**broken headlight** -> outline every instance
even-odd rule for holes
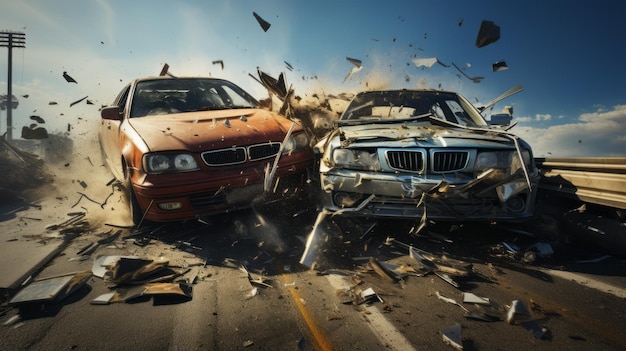
[[[286,140],[283,151],[283,154],[289,154],[297,150],[309,147],[309,139],[305,132],[301,132],[303,133],[293,134]]]
[[[508,150],[506,151],[496,151],[480,152],[477,156],[474,168],[475,174],[479,174],[486,170],[491,168],[502,171],[509,175],[513,174],[522,168],[522,164],[520,161],[518,154],[516,150]],[[528,167],[531,163],[530,154],[529,150],[522,150],[523,161]]]
[[[147,173],[157,173],[180,172],[185,172],[199,169],[196,161],[191,154],[146,154],[143,159],[143,166]]]
[[[521,152],[523,160],[523,164],[520,160],[518,153],[516,151],[512,157],[510,165],[510,174],[513,174],[519,170],[522,169],[524,163],[525,164],[527,169],[529,169],[532,165],[530,153],[528,150],[522,150]]]
[[[350,169],[368,170],[377,171],[381,169],[378,155],[375,150],[373,151],[353,149],[342,149],[341,148],[333,150],[332,159],[335,167]]]

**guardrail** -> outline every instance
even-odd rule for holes
[[[620,157],[611,157],[589,158],[536,158],[535,160],[542,176],[540,183],[540,189],[557,192],[561,196],[577,199],[585,202],[597,204],[620,209],[626,209],[626,158]]]

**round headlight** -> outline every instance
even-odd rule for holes
[[[163,155],[151,155],[148,159],[148,167],[150,171],[155,172],[162,172],[167,170],[170,168],[170,164],[169,159],[167,156]]]
[[[188,170],[197,168],[197,165],[195,160],[192,155],[186,154],[175,155],[177,156],[174,159],[174,165],[177,170]]]

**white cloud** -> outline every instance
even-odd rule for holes
[[[545,128],[538,128],[528,124],[538,121],[537,117],[544,118],[551,115],[538,115],[534,117],[527,117],[515,118],[521,123],[511,131],[528,141],[532,147],[536,156],[575,157],[597,157],[626,156],[626,105],[617,105],[611,110],[599,110],[595,112],[582,114],[577,122],[552,126]]]

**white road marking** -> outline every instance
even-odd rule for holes
[[[546,269],[541,270],[547,273],[554,276],[560,277],[567,280],[571,280],[579,284],[607,293],[614,295],[621,298],[626,298],[626,289],[615,286],[596,280],[580,274],[564,271]]]
[[[400,350],[412,351],[416,350],[411,344],[385,317],[376,306],[369,306],[371,307],[366,307],[369,313],[366,318],[370,322],[369,325],[373,332],[382,343],[390,350]],[[330,274],[326,276],[330,284],[336,289],[349,289],[351,286],[350,282],[344,277],[339,275]]]

